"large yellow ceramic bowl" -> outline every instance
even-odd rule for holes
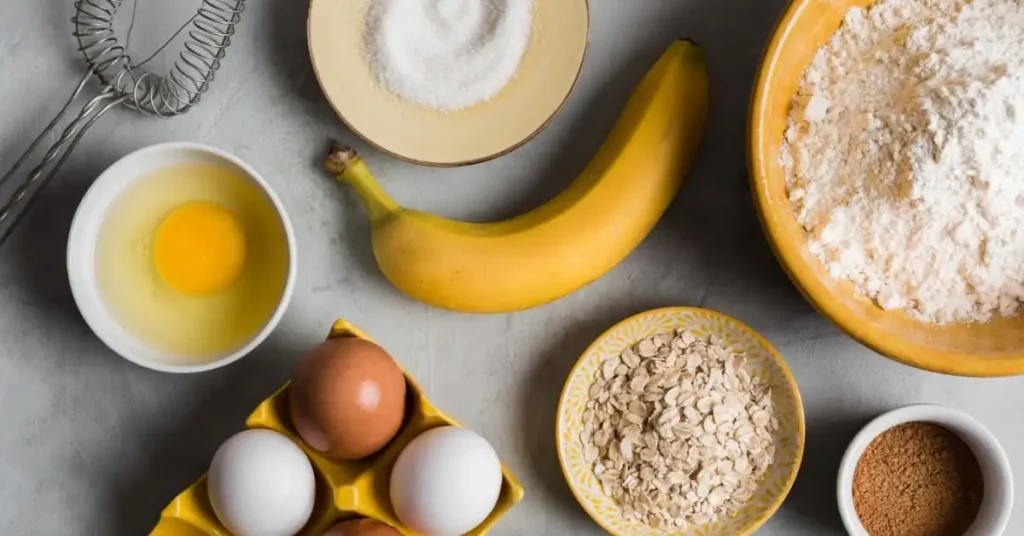
[[[802,460],[805,435],[804,411],[797,385],[784,360],[767,341],[747,326],[734,319],[710,310],[684,307],[669,307],[640,313],[618,323],[596,339],[580,358],[568,377],[559,401],[556,423],[556,445],[563,474],[576,499],[594,521],[614,536],[743,536],[751,534],[774,514],[785,499],[795,480]],[[771,386],[774,415],[779,420],[779,428],[775,435],[775,458],[755,494],[735,516],[721,518],[708,525],[692,525],[686,531],[653,529],[636,521],[624,518],[621,509],[611,497],[605,495],[593,472],[593,465],[584,461],[580,437],[583,427],[582,417],[595,376],[604,360],[621,355],[624,349],[647,337],[680,329],[704,339],[712,334],[733,350],[746,356],[747,369],[755,377]]]
[[[786,195],[784,172],[778,161],[791,100],[803,74],[816,52],[837,30],[846,12],[853,7],[870,5],[872,0],[793,0],[781,19],[769,43],[758,75],[751,105],[749,152],[750,177],[756,205],[767,237],[784,269],[813,306],[856,340],[882,354],[909,365],[933,371],[966,376],[1004,376],[1024,373],[1024,317],[1000,318],[984,324],[956,324],[937,326],[919,322],[898,311],[884,311],[869,300],[856,295],[850,285],[833,280],[824,267],[807,248],[804,234],[793,213]]]

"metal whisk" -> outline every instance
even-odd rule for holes
[[[64,119],[93,77],[100,82],[101,92],[84,105],[45,153],[40,163],[30,170],[6,201],[0,200],[0,245],[4,242],[25,213],[52,179],[88,129],[106,112],[120,104],[149,115],[170,117],[182,114],[194,107],[209,88],[241,17],[245,0],[202,0],[197,12],[154,54],[142,62],[133,63],[127,51],[127,43],[122,44],[114,33],[114,17],[125,0],[75,0],[76,12],[72,19],[79,51],[84,55],[87,71],[62,109],[0,180],[0,188],[12,180],[44,140]],[[181,33],[187,30],[186,39],[174,65],[165,76],[146,71],[143,66]]]

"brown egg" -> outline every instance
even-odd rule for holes
[[[406,396],[406,382],[401,370],[391,356],[374,343],[353,337],[331,339],[315,347],[299,366],[291,387],[289,396],[291,417],[298,433],[308,445],[333,459],[352,460],[363,458],[381,449],[396,435],[403,421]]]
[[[370,519],[356,519],[335,524],[326,531],[323,536],[401,536],[400,532],[396,529],[384,523]]]

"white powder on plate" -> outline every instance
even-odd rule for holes
[[[1017,0],[882,0],[869,9],[850,9],[841,28],[816,55],[794,100],[781,158],[792,208],[807,233],[809,247],[836,280],[847,280],[885,309],[900,309],[925,322],[986,321],[995,315],[1014,316],[1024,296],[1024,10]]]
[[[373,0],[368,11],[364,39],[367,60],[384,87],[405,100],[441,111],[452,111],[467,108],[491,99],[511,81],[517,70],[530,38],[532,23],[532,0]]]

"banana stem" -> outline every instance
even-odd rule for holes
[[[340,181],[347,183],[355,189],[371,219],[375,221],[399,210],[399,206],[381,187],[373,176],[365,162],[353,148],[342,144],[337,141],[332,141],[332,146],[323,163],[325,169],[334,175]]]

